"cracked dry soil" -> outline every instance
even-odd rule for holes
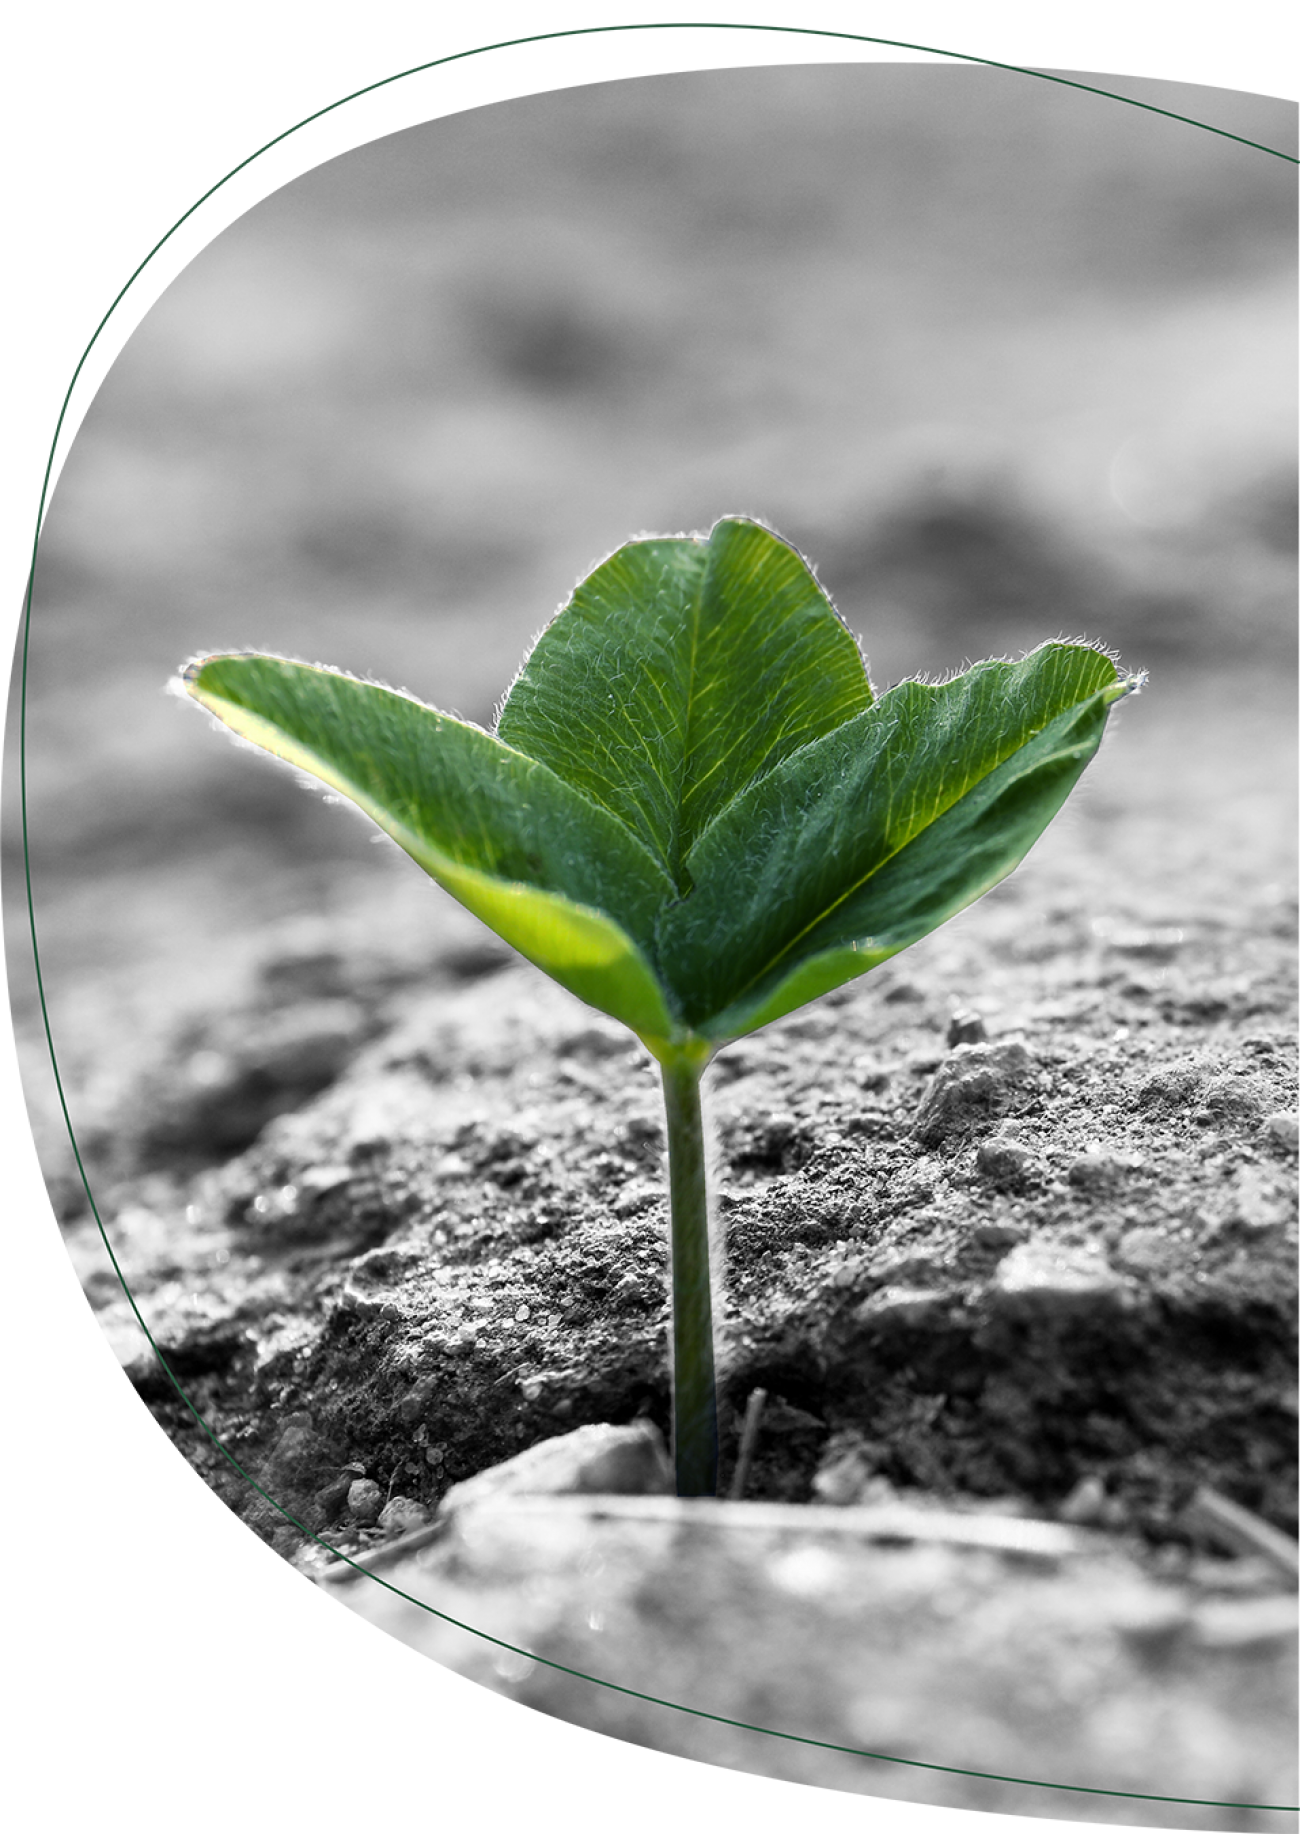
[[[1213,687],[1176,680],[1123,709],[1075,800],[1015,876],[946,928],[869,976],[719,1055],[706,1080],[725,1271],[718,1316],[724,1489],[748,1393],[769,1391],[747,1496],[833,1506],[890,1496],[1084,1521],[1129,1565],[1044,1592],[1038,1625],[1080,1585],[1077,1620],[1130,1584],[1271,1597],[1279,1585],[1192,1534],[1183,1512],[1205,1484],[1294,1535],[1296,1138],[1289,784],[1253,736],[1287,720],[1281,689],[1246,675]],[[201,1433],[142,1340],[40,1102],[34,1116],[74,1259],[134,1384],[179,1448],[246,1523],[310,1571],[310,1544],[280,1511],[354,1554],[431,1513],[451,1484],[586,1422],[668,1421],[665,1191],[656,1069],[636,1041],[506,954],[395,853],[337,873],[324,910],[259,920],[213,943],[206,1003],[187,987],[130,1034],[131,974],[67,979],[61,1012],[73,1116],[109,1235],[161,1353],[189,1398],[268,1503]],[[1126,1669],[1065,1685],[1078,1637],[1002,1653],[932,1733],[841,1709],[805,1638],[816,1583],[776,1585],[804,1626],[764,1613],[773,1583],[706,1550],[672,1604],[685,1555],[632,1557],[619,1537],[600,1559],[633,1564],[623,1633],[529,1621],[555,1660],[634,1685],[761,1725],[791,1724],[792,1698],[807,1704],[813,1736],[964,1764],[1051,1777],[1042,1739],[1104,1788],[1281,1802],[1291,1773],[1287,1627],[1191,1657],[1151,1634]],[[895,1769],[704,1725],[446,1635],[430,1652],[545,1709],[639,1741],[789,1777],[970,1806],[1182,1826],[1280,1827],[1285,1815],[1055,1795]],[[988,1557],[963,1573],[945,1627],[918,1628],[944,1575],[909,1567],[894,1661],[923,1710],[952,1661],[977,1675],[979,1634],[1029,1581]],[[750,1620],[789,1654],[785,1692],[746,1691],[736,1626]],[[715,1615],[732,1661],[687,1656],[700,1619],[668,1633],[688,1598]],[[1021,1703],[1027,1664],[1061,1711],[1041,1722]],[[1155,1699],[1165,1716],[1134,1741],[1134,1701]],[[463,1551],[443,1578],[473,1610]],[[1094,1727],[1086,1751],[1063,1726],[1072,1716]]]

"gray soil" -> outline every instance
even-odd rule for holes
[[[1295,1090],[1289,780],[1251,739],[1285,722],[1287,694],[1256,673],[1202,685],[1173,678],[1123,707],[1080,792],[1016,876],[942,931],[871,975],[719,1055],[705,1082],[714,1141],[724,1488],[747,1395],[769,1393],[746,1496],[839,1507],[890,1498],[1085,1522],[1121,1562],[1032,1581],[994,1562],[948,1574],[949,1615],[934,1619],[933,1548],[830,1592],[837,1624],[857,1584],[876,1648],[903,1650],[920,1730],[845,1699],[807,1585],[783,1586],[705,1545],[687,1582],[681,1549],[602,1552],[635,1603],[619,1636],[591,1639],[563,1609],[519,1624],[520,1550],[466,1580],[465,1555],[438,1570],[440,1608],[481,1629],[499,1617],[515,1571],[513,1632],[544,1664],[511,1668],[474,1637],[400,1628],[440,1658],[551,1711],[644,1742],[809,1781],[976,1806],[1178,1825],[1278,1825],[1280,1816],[1043,1792],[885,1766],[713,1725],[576,1680],[544,1659],[752,1725],[973,1768],[1116,1788],[1262,1804],[1292,1801],[1287,1713],[1293,1614],[1155,1668],[1109,1625],[1130,1675],[1092,1660],[1100,1690],[1084,1715],[1066,1688],[1054,1722],[1015,1703],[1030,1649],[1048,1693],[1074,1662],[1081,1614],[1096,1627],[1131,1589],[1276,1602],[1283,1580],[1191,1532],[1185,1510],[1201,1485],[1294,1535]],[[666,1227],[660,1099],[653,1063],[634,1039],[510,956],[391,849],[311,878],[276,880],[279,914],[261,908],[235,858],[207,880],[203,985],[66,955],[49,1001],[79,1143],[111,1246],[160,1356],[144,1342],[61,1140],[28,1010],[34,1119],[85,1287],[139,1392],[183,1453],[249,1525],[312,1572],[316,1537],[359,1558],[434,1511],[450,1485],[584,1422],[669,1421]],[[160,869],[105,901],[104,937],[200,916],[183,874]],[[1133,1753],[1111,1721],[1127,1687],[1163,1715]],[[70,893],[50,901],[50,953],[82,922]],[[752,1680],[758,1647],[783,1651],[784,1688]],[[965,1676],[926,1735],[926,1705],[955,1665]],[[1098,1722],[1077,1750],[1060,1729]]]
[[[1237,141],[1012,72],[866,66],[718,72],[573,89],[426,124],[322,167],[254,209],[191,264],[130,341],[78,433],[43,535],[28,659],[27,810],[47,1016],[101,1235],[65,1131],[32,974],[18,814],[15,686],[6,757],[5,925],[28,1099],[50,1189],[86,1291],[145,1405],[238,1517],[347,1605],[437,1658],[544,1711],[685,1755],[841,1788],[979,1808],[1169,1826],[1279,1828],[1294,1801],[1294,1588],[1295,1480],[1294,645],[1294,169]],[[1018,874],[940,932],[855,985],[722,1052],[704,1087],[714,1140],[723,1487],[731,1483],[746,1402],[767,1391],[743,1507],[666,1526],[653,1494],[608,1517],[563,1496],[449,1512],[457,1483],[592,1425],[668,1427],[664,1142],[655,1069],[636,1041],[517,961],[362,823],[215,737],[160,689],[188,654],[250,645],[369,673],[486,724],[529,638],[579,575],[637,529],[700,530],[731,510],[760,515],[814,560],[881,684],[1081,631],[1153,675]],[[1269,146],[1291,146],[1295,111],[1274,99],[1138,85],[1159,104]],[[1060,1557],[1029,1560],[944,1525],[1079,1536]],[[327,1579],[317,1538],[382,1570],[405,1594]],[[1248,1512],[1249,1533],[1226,1544],[1189,1505],[1204,1487]],[[907,1510],[909,1531],[882,1539],[859,1512]]]

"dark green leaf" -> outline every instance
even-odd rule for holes
[[[504,741],[538,760],[617,816],[645,843],[683,890],[683,862],[697,838],[738,793],[804,744],[832,730],[870,705],[871,692],[856,644],[797,552],[757,523],[727,518],[708,537],[631,542],[595,570],[539,639],[502,709],[497,732]]]
[[[829,987],[876,964],[936,926],[1010,872],[1047,824],[1099,743],[1108,704],[1123,690],[1110,659],[1083,646],[1051,644],[1016,663],[987,662],[940,686],[901,683],[866,712],[790,757],[732,803],[686,857],[695,890],[663,913],[657,959],[690,1027],[719,1038],[766,1022]],[[847,951],[823,985],[832,963],[810,964],[827,950]]]
[[[657,911],[674,890],[656,862],[623,825],[537,763],[481,731],[390,690],[331,671],[270,657],[232,654],[193,663],[184,675],[187,691],[234,732],[323,781],[355,802],[435,879],[519,950],[571,989],[640,1031],[666,1036],[674,1027],[645,954]]]
[[[1099,743],[1110,703],[1130,688],[1104,654],[1081,644],[1048,643],[1019,662],[983,662],[943,685],[906,682],[874,702],[856,647],[796,552],[757,524],[728,519],[708,537],[632,542],[597,570],[540,639],[503,708],[497,738],[398,693],[330,671],[262,656],[211,657],[186,671],[186,690],[235,731],[348,795],[435,878],[508,941],[579,996],[631,1026],[658,1054],[699,1056],[871,968],[935,928],[1011,871],[1054,815]]]

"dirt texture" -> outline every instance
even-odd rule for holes
[[[747,1396],[767,1391],[746,1497],[811,1504],[808,1541],[587,1524],[547,1539],[507,1521],[486,1553],[426,1556],[419,1583],[451,1616],[586,1674],[755,1725],[928,1762],[1156,1794],[1263,1804],[1293,1801],[1286,1715],[1295,1627],[1284,1578],[1188,1527],[1188,1501],[1205,1485],[1295,1535],[1295,1082],[1288,786],[1251,746],[1252,732],[1278,722],[1283,690],[1246,674],[1214,688],[1179,679],[1123,708],[1083,788],[1019,873],[945,929],[879,970],[719,1055],[704,1084],[713,1137],[724,1490]],[[636,1040],[515,960],[388,849],[335,876],[317,912],[238,919],[240,885],[214,892],[208,977],[170,992],[94,965],[64,976],[51,1006],[72,1044],[60,1066],[107,1237],[160,1357],[149,1348],[84,1202],[27,1026],[34,1119],[84,1285],[138,1390],[183,1453],[247,1523],[310,1573],[321,1570],[315,1536],[359,1559],[430,1520],[454,1484],[585,1423],[668,1422],[667,1240],[660,1094],[654,1065]],[[546,1710],[644,1742],[778,1775],[967,1806],[1178,1826],[1280,1826],[1278,1814],[1063,1794],[885,1765],[696,1720],[513,1657],[422,1614],[398,1634]],[[822,1544],[812,1517],[896,1498],[1089,1527],[1098,1550],[1028,1583],[1014,1561],[983,1552]],[[594,1561],[608,1563],[615,1602],[597,1634],[581,1601]],[[1196,1615],[1221,1596],[1257,1612],[1219,1635]],[[899,1683],[889,1715],[870,1676],[884,1649]]]
[[[1288,1801],[1294,1697],[1287,1652],[1296,1604],[1250,1562],[1203,1558],[1160,1580],[1106,1536],[1078,1530],[1068,1551],[978,1546],[978,1529],[1051,1526],[998,1516],[917,1510],[915,1526],[900,1522],[897,1507],[813,1509],[742,1502],[692,1508],[658,1496],[605,1500],[565,1495],[478,1501],[454,1509],[439,1539],[381,1566],[381,1578],[330,1582],[344,1603],[417,1649],[543,1710],[687,1756],[886,1797],[1070,1819],[1175,1827],[1286,1826],[1289,1816],[1108,1795],[1109,1791],[1162,1792],[1230,1802]],[[704,1710],[696,1715],[649,1705],[626,1689]],[[500,1641],[467,1636],[457,1619]]]
[[[67,457],[41,541],[28,646],[10,691],[2,865],[9,970],[30,1112],[52,1196],[87,1293],[145,1404],[232,1511],[350,1609],[537,1708],[689,1756],[875,1794],[1131,1824],[1285,1828],[1285,1814],[1049,1790],[834,1752],[1220,1802],[1293,1802],[1294,1586],[1251,1540],[1225,1545],[1187,1505],[1207,1485],[1275,1534],[1294,1536],[1295,189],[1293,108],[1278,99],[1109,77],[1140,109],[1010,71],[869,65],[696,72],[553,91],[417,126],[318,167],[251,210],[186,266],[113,364]],[[635,1041],[519,964],[362,822],[215,736],[162,689],[187,655],[251,646],[367,673],[485,725],[538,625],[600,557],[638,531],[701,531],[729,511],[762,517],[814,561],[880,686],[1081,633],[1153,673],[1024,867],[969,912],[861,982],[722,1052],[704,1085],[713,1142],[724,1489],[754,1391],[767,1393],[736,1526],[664,1520],[648,1446],[669,1418],[662,1106],[653,1066]],[[338,1585],[313,1534],[440,1610],[516,1645],[505,1650],[366,1580]],[[1036,1564],[941,1520],[1080,1539]],[[643,1462],[573,1465],[596,1431],[635,1425]],[[549,1664],[799,1738],[772,1738],[596,1686]],[[24,890],[30,868],[45,999],[37,999]],[[629,1491],[625,1516],[593,1513],[600,1488]],[[883,1510],[928,1523],[881,1538]]]

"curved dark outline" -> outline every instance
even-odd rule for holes
[[[71,1121],[53,1043],[38,948],[29,851],[26,760],[26,700],[31,615],[39,540],[58,443],[77,381],[108,320],[149,262],[210,197],[260,156],[307,125],[361,97],[426,70],[499,49],[573,37],[641,30],[733,30],[770,32],[887,45],[1031,76],[1111,99],[1191,125],[1300,166],[1300,159],[1186,116],[1060,76],[971,55],[901,41],[832,30],[724,22],[691,21],[623,23],[536,34],[450,54],[379,80],[319,109],[263,144],[205,191],[157,241],[132,272],[103,314],[74,370],[59,411],[39,497],[36,529],[23,607],[19,737],[20,795],[26,900],[37,990],[56,1092],[81,1182],[111,1265],[157,1363],[203,1433],[236,1473],[299,1532],[353,1569],[409,1603],[482,1640],[592,1684],[699,1718],[805,1745],[904,1766],[1052,1790],[1140,1800],[1294,1813],[1298,1806],[1193,1798],[1053,1783],[892,1756],[753,1725],[607,1681],[530,1652],[466,1624],[401,1590],[338,1550],[291,1515],[245,1471],[197,1411],[157,1347],[123,1275],[94,1198]]]

